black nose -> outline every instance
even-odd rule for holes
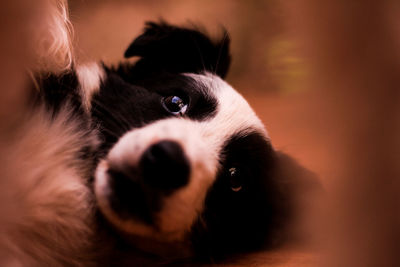
[[[141,169],[143,182],[154,188],[168,190],[176,189],[185,185],[188,183],[190,172],[190,167],[189,162],[182,148],[178,143],[171,141],[161,141],[161,142],[154,144],[147,149],[142,156],[139,165]]]

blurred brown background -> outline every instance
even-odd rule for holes
[[[399,266],[400,260],[398,254],[400,244],[399,219],[400,173],[400,89],[400,37],[400,4],[396,0],[366,1],[271,0],[231,1],[194,0],[148,1],[108,0],[87,1],[70,0],[71,18],[75,28],[76,54],[80,62],[102,59],[106,63],[119,63],[126,47],[141,31],[145,21],[162,19],[180,25],[201,24],[213,35],[218,35],[223,25],[231,33],[233,61],[228,81],[245,96],[264,122],[269,132],[274,146],[292,155],[302,164],[318,174],[327,191],[329,201],[320,217],[314,232],[320,232],[322,240],[318,247],[326,250],[322,266]],[[302,254],[279,254],[257,255],[243,264],[277,266],[310,266],[310,261]]]

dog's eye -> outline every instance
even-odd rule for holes
[[[233,192],[237,192],[241,190],[242,188],[242,184],[238,175],[237,170],[237,169],[233,167],[228,170],[229,171],[230,179],[230,183],[231,189]]]
[[[162,100],[163,107],[169,112],[174,115],[181,115],[185,114],[186,111],[188,106],[186,102],[181,97],[177,96],[167,96],[169,97],[164,97]]]

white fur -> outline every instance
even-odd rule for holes
[[[210,92],[214,94],[218,102],[218,108],[216,116],[210,120],[203,122],[203,128],[207,129],[214,139],[224,141],[230,136],[235,133],[240,133],[245,134],[249,131],[256,131],[263,135],[268,139],[269,137],[264,125],[244,98],[226,82],[217,76],[207,73],[205,75],[195,74],[187,74],[188,76],[193,78],[199,83],[208,88]]]
[[[97,63],[93,62],[88,64],[78,66],[76,71],[78,78],[80,86],[81,91],[80,89],[83,104],[85,109],[89,111],[91,107],[91,100],[93,95],[99,91],[101,83],[105,79],[105,74],[104,69]]]
[[[96,172],[95,191],[100,208],[111,221],[121,229],[127,232],[142,236],[146,236],[162,240],[181,240],[192,225],[194,221],[202,211],[205,197],[208,189],[215,179],[219,168],[219,156],[225,142],[234,134],[245,134],[251,131],[256,131],[263,135],[267,138],[267,133],[262,123],[241,95],[221,79],[210,74],[203,75],[187,74],[211,92],[218,101],[217,113],[215,117],[203,121],[199,121],[182,118],[170,118],[159,121],[142,128],[133,130],[124,135],[110,151],[107,157],[100,165]],[[128,165],[133,167],[137,165],[144,151],[150,146],[162,140],[169,140],[177,142],[183,147],[184,151],[190,162],[191,171],[189,183],[163,200],[163,208],[156,216],[157,220],[154,226],[149,226],[133,220],[123,220],[110,209],[107,197],[109,188],[108,183],[109,178],[106,173],[108,167],[117,168]]]
[[[69,69],[73,61],[73,54],[71,41],[72,37],[72,27],[69,20],[68,9],[68,4],[66,0],[45,0],[48,4],[43,6],[43,9],[40,20],[31,26],[34,34],[33,46],[36,60],[33,69],[41,71],[61,72]]]

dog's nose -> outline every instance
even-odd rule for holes
[[[190,167],[189,162],[182,148],[178,143],[164,140],[152,145],[144,152],[140,161],[139,165],[141,169],[143,182],[154,188],[165,190],[169,190],[176,189],[185,185],[188,183],[190,172]]]

